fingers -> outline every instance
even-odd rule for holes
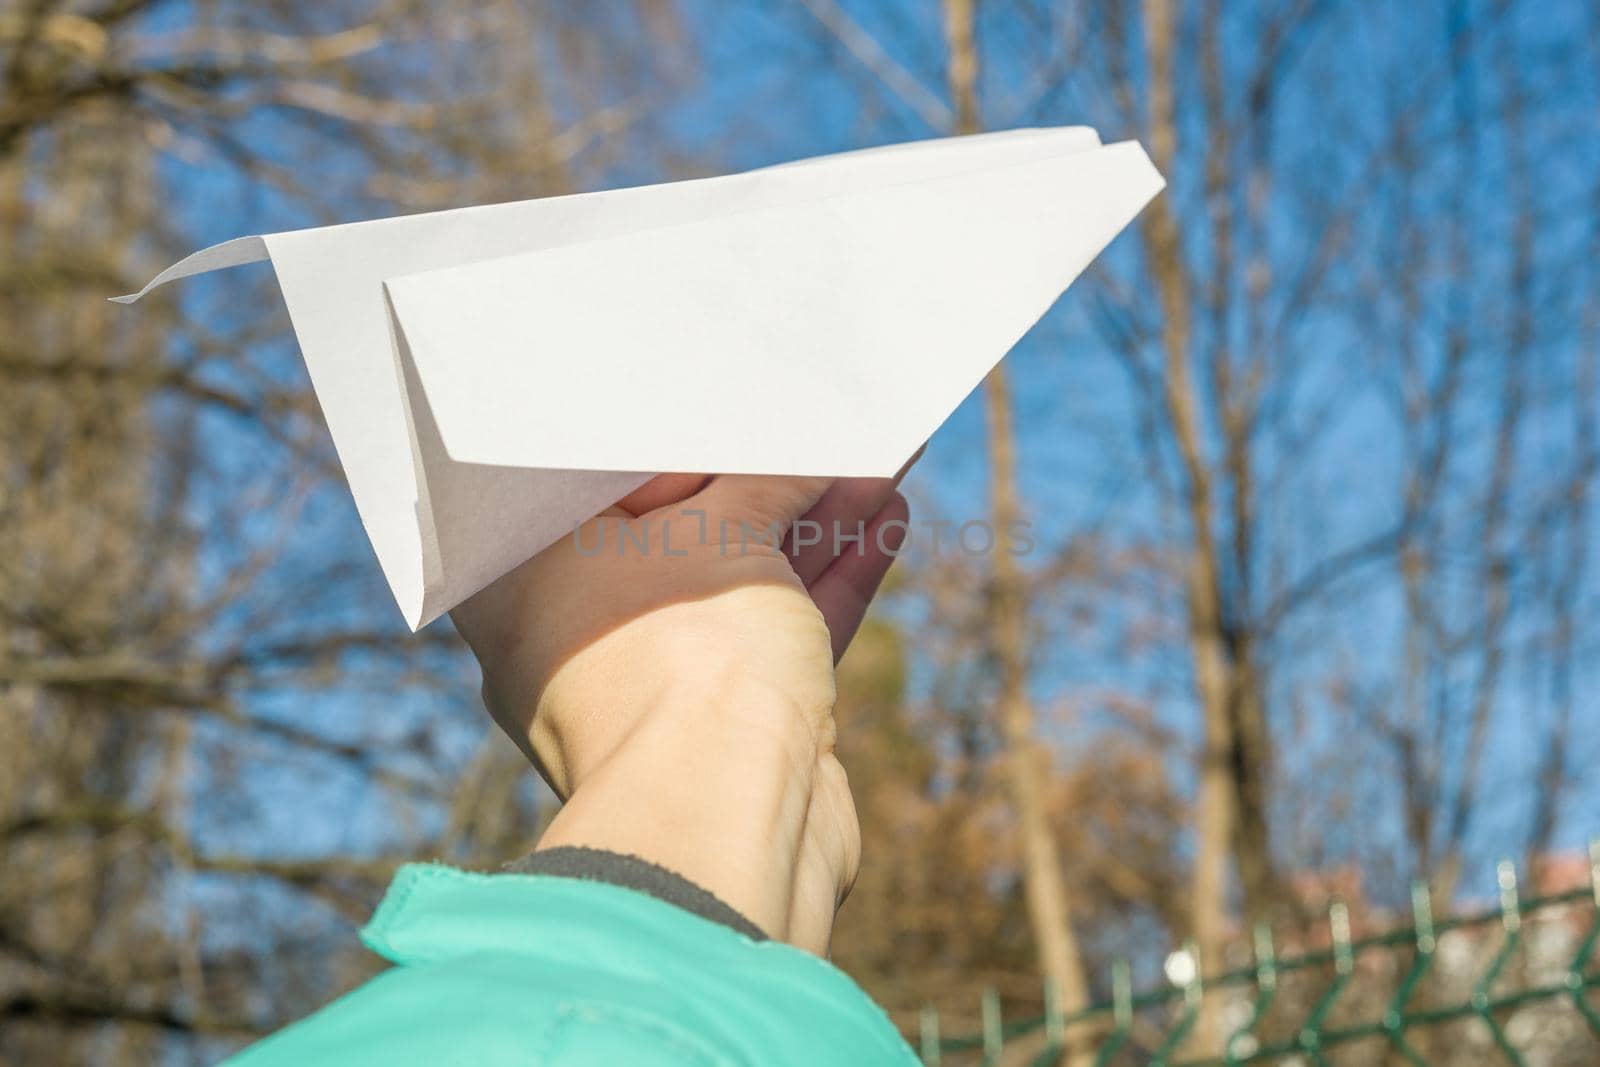
[[[926,446],[920,447],[891,479],[843,479],[742,475],[712,476],[682,473],[657,475],[607,510],[637,517],[673,504],[688,503],[705,509],[710,514],[749,522],[769,530],[775,523],[800,576],[808,585],[825,570],[833,555],[830,535],[826,549],[793,551],[789,535],[796,518],[804,516],[831,532],[835,523],[847,534],[858,523],[879,512]]]
[[[784,549],[801,581],[808,587],[819,578],[840,553],[849,551],[860,528],[879,512],[895,492],[896,482],[888,478],[850,478],[837,480],[823,496],[791,530],[784,544]]]
[[[841,658],[859,626],[872,599],[905,539],[908,529],[909,510],[905,498],[892,489],[888,500],[866,525],[859,554],[853,547],[835,559],[810,586],[810,595],[828,624],[835,661]]]
[[[916,451],[892,478],[857,478],[841,479],[833,483],[821,499],[792,530],[784,546],[797,574],[808,587],[822,575],[840,551],[841,546],[835,544],[836,539],[848,547],[861,525],[876,516],[890,500],[899,484],[924,451],[925,446]]]

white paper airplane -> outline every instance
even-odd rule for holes
[[[356,504],[397,602],[413,630],[434,619],[660,472],[891,476],[1165,183],[1133,141],[1103,147],[1094,131],[1082,127],[1025,130],[911,143],[812,159],[730,176],[439,212],[236,239],[193,254],[161,273],[127,303],[176,278],[270,258]]]

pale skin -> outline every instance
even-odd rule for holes
[[[774,937],[818,954],[827,953],[834,917],[860,866],[860,831],[844,770],[834,753],[834,664],[848,644],[902,541],[908,512],[894,480],[663,475],[458,607],[452,616],[483,667],[483,696],[491,713],[565,802],[536,847],[584,846],[631,854],[659,864],[711,891]],[[773,529],[783,538],[781,547],[753,534]],[[862,540],[833,542],[836,527]]]

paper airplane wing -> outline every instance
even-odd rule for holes
[[[430,621],[661,471],[851,475],[891,475],[1164,184],[1142,151],[1132,142],[1102,148],[1092,130],[1068,127],[929,141],[827,157],[727,177],[475,208],[239,239],[192,255],[156,277],[140,294],[173,278],[270,257],[354,499],[396,598],[412,628]]]

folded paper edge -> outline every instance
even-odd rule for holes
[[[601,237],[579,240],[548,248],[498,255],[440,268],[393,275],[383,281],[392,327],[405,333],[411,346],[418,345],[410,293],[440,279],[511,265],[584,246],[622,245],[644,232],[659,233],[691,230],[706,223],[706,219],[694,219]],[[1169,184],[1143,146],[1137,139],[1124,139],[1046,159],[974,168],[946,179],[1073,160],[1089,166],[1126,166],[1126,193],[1132,197],[1114,230],[1087,261],[1091,265]],[[515,462],[462,449],[458,437],[453,444],[448,418],[438,426],[445,455],[453,462],[477,465],[583,471],[626,472],[645,466],[644,462],[596,463],[575,461],[565,456],[558,462]],[[790,469],[779,475],[848,478],[878,478],[891,476],[914,449],[910,448],[892,462],[876,461],[853,467]],[[731,463],[718,467],[716,474],[771,475],[777,473],[764,467]],[[874,194],[924,184],[925,179],[908,179],[871,187]],[[761,207],[739,209],[715,217],[720,220],[759,214],[779,209]],[[418,367],[413,367],[419,391],[428,394],[428,376]],[[932,428],[936,430],[955,412],[953,407]],[[822,203],[835,197],[822,197],[806,204]],[[698,466],[684,472],[701,472]],[[1038,320],[1027,324],[1030,331]]]
[[[269,258],[266,240],[262,235],[235,238],[194,252],[163,270],[136,292],[109,298],[112,302],[126,305],[134,303],[152,290],[171,281],[203,273],[265,260]]]
[[[430,598],[427,536],[432,524],[431,515],[425,517],[415,510],[428,506],[418,458],[413,414],[395,339],[391,331],[390,345],[394,373],[400,386],[408,436],[412,447],[411,466],[413,485],[417,498],[414,502],[414,520],[418,525],[420,582],[414,596],[403,596],[397,579],[383,559],[379,558],[381,571],[407,626],[415,632],[443,612],[427,613]],[[270,243],[277,234],[238,237],[194,252],[160,272],[136,293],[108,298],[113,302],[130,306],[155,288],[182,278],[257,262],[272,261]],[[288,310],[293,321],[293,307]],[[319,393],[318,403],[325,402]]]
[[[164,269],[136,292],[108,298],[112,303],[133,304],[154,289],[178,279],[269,259],[268,241],[280,233],[237,237],[196,251]],[[772,164],[750,170],[683,180],[688,182],[723,181],[765,171],[776,171],[822,161],[898,148],[919,149],[940,141],[967,139],[993,142],[1008,139],[1025,139],[1073,133],[1086,135],[1091,142],[1067,154],[1076,154],[1111,147],[1103,142],[1096,128],[1084,125],[1066,126],[1035,126],[965,135],[960,138],[938,137],[831,153]],[[527,201],[504,201],[490,204],[469,205],[420,214],[434,216],[482,212],[512,206]],[[317,228],[330,229],[371,226],[406,218],[421,216],[401,214],[377,219],[359,220]],[[537,197],[531,199],[563,199],[594,195],[591,191],[558,197]]]
[[[420,583],[415,600],[403,600],[391,583],[391,588],[406,623],[414,634],[450,609],[438,603],[444,580],[444,567],[428,481],[427,468],[417,425],[417,398],[412,391],[422,389],[409,353],[409,344],[403,324],[396,312],[388,285],[381,282],[393,367],[400,390],[409,446],[415,498],[413,509],[418,533]]]

